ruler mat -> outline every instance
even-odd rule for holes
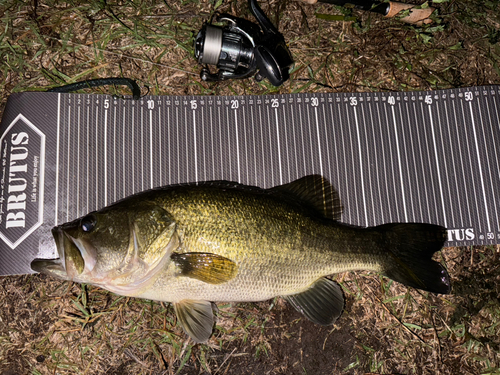
[[[162,185],[209,180],[230,180],[266,188],[285,183],[310,174],[320,174],[328,178],[338,190],[344,207],[343,222],[363,226],[369,226],[391,222],[424,222],[440,224],[448,228],[448,246],[500,244],[500,112],[500,86],[489,86],[425,92],[299,94],[256,96],[148,96],[136,101],[101,95],[45,93],[18,93],[10,97],[1,122],[0,219],[0,275],[30,272],[29,263],[36,257],[56,257],[56,249],[50,231],[53,226],[69,221],[132,194]]]

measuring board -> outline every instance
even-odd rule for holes
[[[54,258],[57,254],[50,230],[54,226],[74,219],[139,191],[170,184],[211,180],[230,180],[266,188],[286,183],[309,174],[320,174],[328,178],[338,190],[344,207],[342,222],[363,226],[369,226],[391,222],[423,222],[439,224],[448,228],[448,246],[500,244],[500,120],[500,86],[488,86],[426,92],[298,94],[258,96],[148,96],[137,101],[113,98],[105,95],[43,93],[18,93],[10,97],[1,122],[0,221],[0,274],[28,273],[31,260],[37,257]]]

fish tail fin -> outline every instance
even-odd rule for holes
[[[441,249],[446,239],[446,228],[437,225],[418,223],[395,223],[381,225],[376,228],[384,234],[385,246],[388,251],[388,258],[385,265],[384,275],[400,283],[416,288],[435,293],[446,294],[450,293],[451,287],[449,276],[444,266],[432,259],[433,254]]]

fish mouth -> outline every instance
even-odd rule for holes
[[[31,267],[34,271],[57,277],[62,279],[71,280],[82,273],[86,267],[85,256],[88,252],[85,248],[84,242],[74,238],[70,235],[61,227],[54,227],[52,230],[52,234],[55,241],[59,258],[51,259],[36,259],[31,262]]]
[[[34,259],[31,263],[31,267],[34,271],[56,277],[66,279],[67,275],[64,259],[64,235],[62,231],[57,227],[52,229],[53,236],[56,243],[56,247],[60,258],[50,259]]]

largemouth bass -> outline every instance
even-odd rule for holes
[[[441,249],[446,239],[445,228],[436,225],[419,223],[394,223],[365,228],[344,224],[339,221],[342,209],[338,195],[327,180],[315,174],[268,190],[224,181],[169,186],[139,193],[52,230],[60,258],[52,260],[37,259],[32,262],[33,269],[59,278],[98,286],[121,295],[171,302],[186,333],[197,343],[209,340],[214,323],[211,301],[260,301],[282,296],[314,323],[332,325],[341,314],[344,306],[344,297],[339,285],[324,276],[351,270],[373,270],[408,286],[436,293],[448,294],[451,288],[448,273],[441,264],[431,259],[433,254]]]

